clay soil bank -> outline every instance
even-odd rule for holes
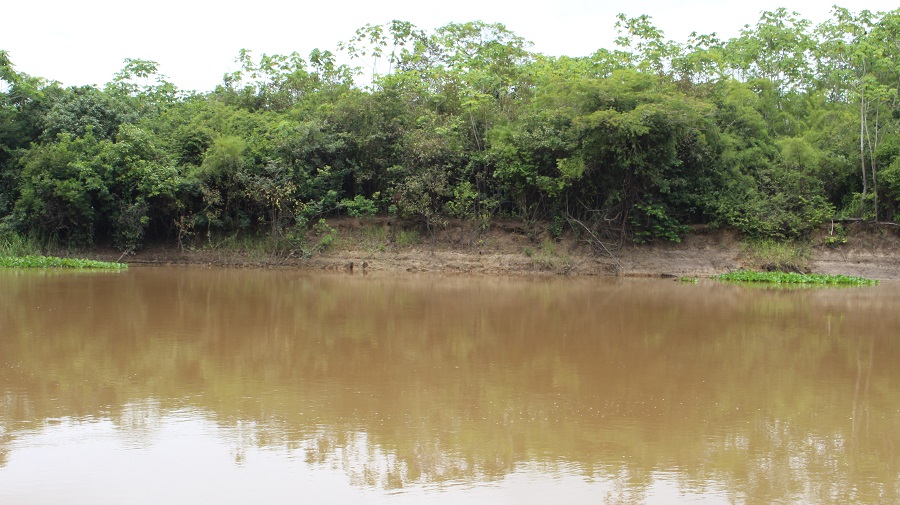
[[[97,250],[87,255],[96,259],[155,265],[177,264],[246,267],[272,267],[353,272],[425,272],[494,275],[532,275],[705,277],[743,268],[765,269],[765,264],[734,231],[697,228],[679,243],[659,241],[647,244],[627,243],[608,252],[599,251],[568,233],[554,240],[546,231],[528,231],[518,222],[497,222],[488,231],[475,233],[463,226],[451,225],[432,236],[424,231],[395,231],[387,220],[367,220],[343,219],[328,222],[334,230],[328,247],[309,258],[285,257],[221,246],[205,246],[183,250],[173,245],[156,245],[126,256],[111,250]],[[900,229],[891,226],[852,225],[847,227],[847,243],[836,247],[825,245],[827,230],[809,240],[804,257],[803,269],[815,273],[852,275],[884,280],[900,279]],[[310,237],[312,244],[322,237]]]

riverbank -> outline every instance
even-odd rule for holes
[[[611,250],[598,252],[570,233],[554,238],[545,229],[528,230],[519,222],[497,222],[487,231],[475,233],[463,225],[451,225],[434,235],[408,230],[394,230],[387,220],[329,220],[330,231],[326,237],[310,237],[311,242],[322,241],[322,250],[308,258],[271,254],[259,249],[216,244],[182,250],[174,245],[155,245],[126,256],[117,251],[100,249],[78,254],[94,259],[125,262],[134,265],[156,265],[179,264],[244,267],[277,267],[354,272],[428,272],[485,275],[541,275],[667,277],[695,276],[706,277],[744,268],[761,269],[771,268],[772,259],[730,230],[696,228],[679,243],[661,242],[646,244],[627,243]],[[822,274],[859,276],[883,280],[900,279],[900,231],[895,227],[874,227],[870,225],[852,225],[845,228],[846,243],[830,245],[828,229],[800,245],[791,266],[800,270]]]

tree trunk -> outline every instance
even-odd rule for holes
[[[860,217],[864,217],[865,213],[865,202],[867,194],[867,178],[865,158],[865,143],[864,145],[865,136],[864,132],[866,119],[865,110],[864,83],[860,81],[860,147],[861,165],[862,185],[863,183],[862,197],[860,203]]]

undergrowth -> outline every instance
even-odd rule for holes
[[[759,269],[774,272],[794,272],[801,273],[807,271],[811,257],[811,248],[807,243],[794,241],[778,241],[769,239],[751,240],[742,244],[742,253],[749,258],[750,262]]]
[[[34,239],[11,232],[0,234],[0,256],[5,257],[13,257],[31,255],[39,255],[41,251],[40,246]]]

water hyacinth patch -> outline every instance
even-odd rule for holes
[[[121,263],[72,258],[62,258],[58,257],[27,255],[29,256],[11,257],[0,257],[0,267],[11,268],[59,268],[82,269],[123,270],[128,268],[127,264]]]
[[[877,280],[860,277],[841,275],[805,274],[790,272],[764,272],[748,270],[741,270],[719,275],[714,277],[717,280],[731,282],[766,283],[779,284],[812,285],[819,285],[823,286],[830,285],[869,286],[878,284]]]

